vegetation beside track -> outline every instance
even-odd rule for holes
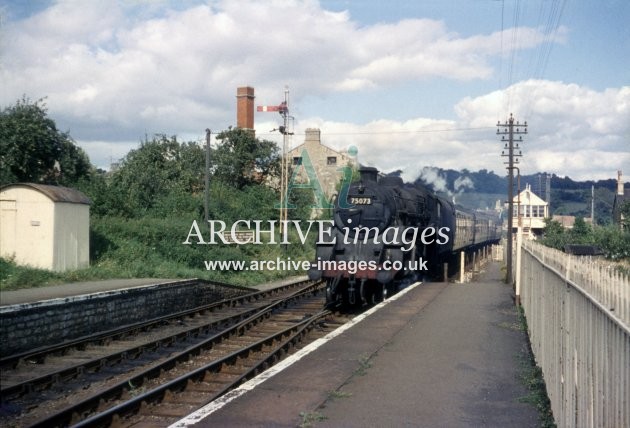
[[[522,353],[519,357],[521,369],[520,374],[521,381],[528,391],[528,394],[520,399],[521,402],[527,403],[535,407],[538,412],[540,427],[549,428],[555,428],[556,426],[551,408],[551,404],[547,392],[546,385],[541,368],[537,364],[529,340],[527,321],[522,307],[518,307],[518,314],[519,328],[527,337],[527,344],[523,349]]]
[[[205,165],[205,148],[197,142],[180,142],[175,135],[156,134],[151,140],[147,137],[107,172],[90,164],[86,154],[77,146],[68,133],[58,131],[53,120],[49,118],[44,100],[33,101],[24,97],[14,105],[0,111],[0,121],[7,129],[1,140],[3,151],[12,155],[4,158],[0,178],[1,185],[17,182],[27,182],[62,185],[79,189],[91,199],[90,216],[90,268],[60,273],[16,265],[12,260],[0,259],[0,289],[5,290],[87,280],[148,277],[213,279],[240,285],[250,285],[287,276],[304,275],[304,271],[284,270],[242,271],[224,270],[206,271],[204,260],[230,260],[239,261],[288,259],[296,260],[312,260],[315,235],[312,230],[304,246],[294,230],[290,238],[291,245],[183,245],[195,219],[203,234]],[[273,179],[279,170],[279,149],[275,143],[257,138],[245,129],[231,128],[218,134],[210,150],[209,218],[225,222],[227,229],[237,220],[278,220],[279,210],[274,206],[279,199],[279,194]],[[289,199],[297,208],[289,210],[289,220],[306,220],[310,217],[313,192],[309,189],[294,189]],[[55,167],[55,159],[61,159],[60,166]],[[21,156],[28,148],[28,157]]]
[[[288,259],[311,261],[314,256],[314,233],[309,234],[307,243],[303,245],[294,230],[287,246],[262,244],[258,245],[184,245],[193,219],[153,218],[126,219],[119,217],[97,217],[92,219],[91,232],[91,262],[89,268],[61,273],[19,266],[10,260],[0,259],[0,289],[5,290],[34,287],[69,282],[117,278],[201,278],[248,286],[285,277],[306,274],[300,270],[288,270],[236,271],[222,270],[206,271],[204,260],[232,260],[239,261]],[[268,234],[262,234],[263,239]]]

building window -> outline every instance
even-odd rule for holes
[[[327,165],[336,165],[337,163],[337,157],[333,156],[329,156],[328,158],[327,156]]]
[[[293,165],[301,165],[302,163],[302,157],[294,157],[293,160]]]

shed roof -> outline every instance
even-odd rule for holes
[[[17,187],[24,187],[33,189],[45,195],[54,202],[60,202],[82,204],[91,205],[91,200],[86,195],[79,191],[68,187],[48,185],[33,183],[16,183],[7,185],[1,187],[0,190],[5,190]]]

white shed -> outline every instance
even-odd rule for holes
[[[59,186],[25,183],[18,183],[0,187],[0,256],[4,258],[12,258],[17,264],[57,271],[72,270],[89,266],[89,207],[91,200],[78,190]]]

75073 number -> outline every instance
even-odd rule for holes
[[[356,205],[370,205],[372,202],[371,198],[367,197],[350,197],[350,203]]]

